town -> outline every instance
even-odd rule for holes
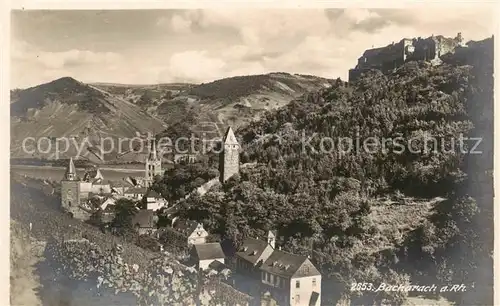
[[[116,210],[114,206],[120,198],[135,201],[137,212],[133,215],[132,224],[140,235],[149,235],[160,240],[160,235],[171,235],[183,238],[190,255],[186,260],[187,264],[194,263],[198,269],[205,270],[210,269],[232,275],[224,280],[236,289],[253,296],[260,296],[264,299],[273,299],[281,305],[306,305],[317,306],[321,305],[321,274],[307,257],[284,252],[276,244],[278,232],[270,230],[264,237],[249,237],[235,250],[222,249],[220,242],[207,242],[208,234],[201,223],[180,219],[175,214],[175,203],[169,203],[156,192],[150,188],[155,178],[162,175],[162,166],[161,157],[157,151],[155,138],[149,138],[150,153],[145,163],[145,177],[125,178],[121,181],[104,184],[104,178],[98,167],[86,171],[83,178],[79,179],[72,157],[69,161],[61,186],[61,206],[71,217],[85,221],[98,212],[105,222],[110,222],[113,218]],[[222,184],[240,171],[240,146],[231,127],[228,127],[223,140],[223,149],[220,154],[220,174],[218,179]],[[171,221],[170,227],[157,227],[158,214],[166,214]],[[170,245],[164,244],[160,248],[168,250]],[[259,288],[260,292],[255,292],[255,288]]]
[[[109,10],[13,11],[10,107],[10,304],[64,306],[109,305],[191,305],[204,306],[493,305],[493,91],[494,44],[488,10],[431,8],[420,9],[218,10]]]

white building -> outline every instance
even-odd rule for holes
[[[146,194],[146,209],[149,210],[156,211],[161,208],[166,206],[167,205],[167,201],[156,192],[153,190],[149,190]]]
[[[249,238],[245,240],[235,254],[237,272],[253,278],[261,285],[262,292],[264,296],[269,296],[278,301],[279,305],[304,305],[319,306],[321,302],[321,274],[315,267],[307,257],[293,254],[275,249],[276,234],[270,231],[267,236],[267,239],[259,239]]]
[[[172,229],[183,236],[187,238],[187,245],[190,246],[198,244],[202,244],[206,243],[206,238],[208,237],[209,233],[204,229],[203,224],[192,221],[184,220],[179,220],[175,218],[172,223]]]
[[[225,257],[219,242],[215,243],[209,243],[197,244],[193,245],[191,256],[196,262],[198,268],[204,270],[208,269],[211,264],[216,261],[222,264],[225,264]]]
[[[133,187],[124,191],[124,197],[129,199],[132,200],[138,201],[142,199],[146,193],[147,192],[147,188],[143,187]]]

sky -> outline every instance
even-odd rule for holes
[[[473,9],[469,8],[449,8],[375,9],[350,8],[346,9],[259,9],[175,10],[69,10],[51,11],[47,10],[13,11],[11,15],[11,88],[25,88],[48,82],[67,75],[84,82],[105,82],[129,84],[149,84],[179,82],[200,83],[233,76],[280,72],[307,74],[330,78],[340,77],[346,81],[349,69],[354,67],[358,58],[366,49],[383,46],[399,41],[403,38],[427,37],[433,34],[454,37],[460,32],[466,41],[485,39],[494,33],[493,15],[489,9]]]

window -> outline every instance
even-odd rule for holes
[[[296,283],[296,288],[300,288],[300,281],[297,280]]]
[[[270,281],[268,282],[273,283],[274,282],[274,278],[273,280],[274,275],[270,274]]]
[[[266,272],[266,281],[269,282],[270,282],[270,274]]]
[[[280,278],[278,275],[276,278],[276,286],[279,287],[280,285]]]
[[[300,295],[296,295],[295,298],[295,304],[300,304]]]
[[[71,201],[68,201],[68,205],[71,206]]]
[[[312,286],[315,287],[316,287],[316,280],[314,277],[312,280]]]

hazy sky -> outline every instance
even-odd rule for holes
[[[494,33],[493,20],[490,10],[452,9],[412,9],[402,10],[333,9],[329,10],[310,9],[222,10],[144,10],[100,11],[18,11],[12,12],[11,65],[11,86],[21,88],[32,86],[65,76],[70,76],[85,82],[108,82],[145,84],[173,82],[205,82],[229,76],[256,74],[277,71],[316,75],[331,78],[347,78],[348,69],[353,67],[364,50],[373,46],[383,46],[406,37],[427,37],[433,34],[454,37],[460,31],[466,40],[487,38]]]

